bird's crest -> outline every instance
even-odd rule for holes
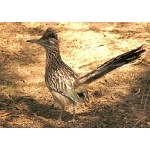
[[[41,39],[53,38],[57,40],[58,40],[58,36],[56,32],[56,31],[51,28],[48,28],[43,35]]]

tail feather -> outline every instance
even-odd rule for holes
[[[143,46],[141,46],[137,48],[125,53],[118,56],[108,61],[100,66],[96,69],[89,73],[83,76],[79,79],[79,84],[88,83],[89,83],[99,78],[109,72],[115,69],[124,65],[124,64],[128,64],[130,62],[135,60],[139,58],[144,51],[145,53],[145,49],[143,49]]]

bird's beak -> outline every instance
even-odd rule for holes
[[[38,43],[39,45],[40,41],[41,40],[33,39],[31,40],[27,40],[26,42],[34,43]]]

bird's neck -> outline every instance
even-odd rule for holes
[[[63,64],[62,58],[61,58],[59,50],[59,47],[48,47],[50,48],[46,48],[46,68],[49,68],[56,69]]]

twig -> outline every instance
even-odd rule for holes
[[[132,95],[135,96],[141,92],[141,91],[140,87],[139,90],[134,94]]]
[[[150,93],[150,88],[149,90],[145,100],[144,106],[144,110],[145,110],[147,99],[148,101],[148,97]]]
[[[2,69],[2,68],[11,58],[10,56],[8,59],[3,62],[0,66],[0,69]]]
[[[143,120],[147,118],[147,115],[146,117],[142,117],[141,119],[137,121],[133,127],[134,129],[136,125]]]
[[[144,93],[145,93],[148,82],[148,79],[145,83],[144,87],[145,87],[143,92],[141,100],[141,105],[144,98]]]

